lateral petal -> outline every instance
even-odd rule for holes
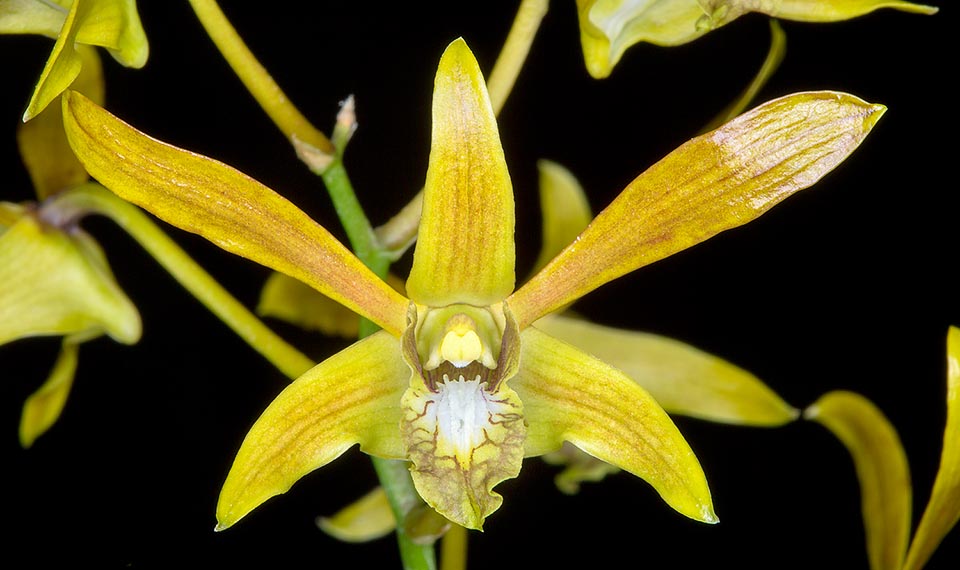
[[[514,240],[515,213],[512,185],[506,164],[493,111],[479,65],[464,41],[458,38],[448,46],[441,58],[435,80],[432,119],[432,143],[424,191],[422,213],[412,267],[406,287],[411,300],[425,306],[442,306],[460,302],[484,307],[502,301],[514,288],[515,245]]]
[[[851,95],[834,92],[805,92],[778,98],[738,117],[718,129],[687,142],[638,176],[606,209],[601,212],[575,241],[508,299],[521,328],[618,277],[708,239],[717,233],[749,222],[794,193],[815,183],[857,148],[886,109],[882,106],[869,104]]]
[[[950,326],[947,343],[948,354],[947,365],[947,417],[940,464],[929,500],[911,543],[904,568],[906,570],[918,570],[925,565],[943,539],[956,525],[960,517],[960,329]]]
[[[826,394],[805,410],[804,416],[825,426],[845,445],[852,456],[860,485],[862,508],[870,567],[874,570],[899,570],[903,562],[909,536],[912,513],[910,473],[906,455],[896,431],[879,409],[871,402],[859,394],[843,391],[835,391]]]
[[[22,448],[30,448],[35,440],[51,428],[59,418],[65,405],[71,389],[77,367],[79,343],[67,336],[62,342],[61,351],[48,378],[42,386],[27,398],[23,407],[19,429],[19,438]]]
[[[591,455],[631,473],[649,482],[671,507],[690,518],[710,523],[717,522],[705,476],[695,455],[671,419],[648,393],[621,372],[573,347],[530,326],[521,333],[521,369],[510,382],[523,403],[528,428],[525,452],[530,457],[557,450],[565,440]]]
[[[78,93],[71,91],[64,95],[64,124],[70,144],[77,156],[91,174],[117,195],[146,209],[160,218],[182,229],[202,236],[230,252],[252,260],[304,282],[398,336],[406,326],[407,300],[374,274],[325,229],[280,195],[240,172],[218,161],[162,143],[134,129]]]
[[[539,189],[542,218],[542,240],[540,252],[532,273],[536,273],[577,237],[585,229],[592,219],[592,212],[584,190],[572,173],[560,164],[547,160],[539,160],[538,164],[539,178]]]
[[[399,340],[385,331],[378,331],[317,365],[284,389],[262,414],[247,434],[221,490],[217,508],[218,530],[226,529],[269,498],[285,492],[300,478],[335,459],[352,446],[359,443],[361,451],[377,456],[395,459],[405,458],[405,451],[400,439],[401,398],[410,381],[410,370],[401,357]]]
[[[537,328],[592,355],[622,371],[646,390],[668,413],[685,415],[715,422],[753,426],[779,426],[796,419],[800,413],[782,399],[754,375],[724,360],[682,342],[658,335],[603,326],[585,320],[558,315],[551,315],[535,322]]]

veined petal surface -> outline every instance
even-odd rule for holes
[[[412,267],[406,287],[411,300],[426,306],[441,306],[457,303],[485,306],[500,302],[513,290],[515,282],[514,205],[512,184],[507,169],[494,114],[479,65],[464,41],[459,38],[448,46],[441,58],[434,86],[432,140],[419,229]]]
[[[64,95],[64,124],[71,147],[89,172],[105,186],[121,197],[146,209],[160,218],[180,228],[202,236],[230,252],[247,258],[304,282],[398,336],[405,329],[408,301],[375,275],[325,229],[280,195],[240,172],[218,161],[157,141],[131,127],[78,93],[70,91]]]
[[[398,340],[385,331],[378,331],[317,365],[283,390],[265,410],[247,434],[223,485],[217,508],[218,530],[226,529],[272,496],[286,492],[301,477],[335,459],[352,446],[359,443],[361,451],[385,458],[400,459],[405,457],[399,429],[401,417],[400,400],[410,381],[410,369],[403,361]]]
[[[854,152],[886,109],[841,92],[805,92],[778,98],[742,115],[714,131],[692,139],[639,175],[587,228],[577,239],[508,299],[521,328],[611,280],[705,240],[718,233],[749,222],[794,193],[816,182]]]
[[[940,463],[929,501],[916,531],[907,556],[907,561],[904,566],[905,570],[918,570],[926,564],[942,540],[956,525],[960,518],[960,329],[950,326],[947,342],[947,417]]]
[[[557,450],[567,441],[591,455],[625,470],[647,481],[671,507],[691,518],[705,522],[717,522],[708,486],[699,462],[688,444],[667,414],[645,390],[621,372],[575,348],[532,327],[521,332],[522,353],[520,370],[510,383],[523,403],[527,426],[526,455],[534,456]]]
[[[668,413],[685,415],[715,422],[754,426],[779,426],[797,419],[799,412],[783,400],[754,375],[724,360],[682,342],[658,335],[603,326],[585,320],[559,315],[551,315],[535,322],[537,328],[592,355],[622,371],[650,393]]]
[[[896,431],[879,409],[871,402],[859,394],[845,391],[836,391],[826,394],[805,410],[804,416],[825,426],[844,444],[852,456],[861,488],[862,508],[866,536],[868,556],[872,570],[897,570],[901,568],[909,539],[910,523],[912,514],[910,473],[906,455]]]

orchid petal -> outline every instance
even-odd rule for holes
[[[872,570],[897,570],[901,568],[909,538],[911,515],[911,488],[909,467],[905,453],[896,431],[879,409],[867,399],[853,392],[836,391],[826,394],[805,410],[804,416],[825,426],[845,445],[853,458],[861,489],[861,498],[869,561]]]
[[[331,536],[342,541],[355,543],[372,541],[387,535],[396,528],[396,520],[391,509],[387,495],[383,488],[378,486],[357,500],[342,509],[330,517],[318,517],[316,523],[320,529]]]
[[[39,2],[35,0],[0,0],[0,34],[39,34],[55,39],[62,27],[70,6],[70,0],[56,0],[52,2]]]
[[[538,160],[540,198],[542,217],[542,240],[541,249],[533,270],[534,273],[543,267],[568,245],[585,229],[592,219],[592,212],[584,190],[572,173],[560,164],[546,160]]]
[[[28,397],[23,407],[19,431],[20,444],[24,448],[30,448],[35,440],[51,428],[59,418],[65,405],[72,386],[78,362],[78,342],[68,337],[63,340],[60,354],[46,382],[35,392]]]
[[[511,383],[523,403],[525,419],[528,424],[526,451],[527,456],[541,455],[559,449],[565,440],[589,454],[646,480],[672,508],[691,518],[712,523],[717,521],[705,476],[695,455],[671,419],[648,393],[621,372],[567,344],[531,327],[521,333],[522,354],[520,371]]]
[[[580,349],[621,370],[651,394],[668,413],[685,415],[715,422],[753,426],[780,426],[798,418],[798,411],[784,401],[754,375],[724,360],[681,342],[657,335],[602,326],[583,320],[557,315],[551,315],[535,322],[537,328]]]
[[[17,132],[17,140],[21,156],[31,178],[38,199],[42,200],[57,192],[86,182],[89,176],[70,148],[64,133],[61,106],[49,106],[32,120],[19,126]],[[82,62],[80,73],[71,86],[102,105],[104,97],[104,84],[102,74],[102,65],[95,48],[79,44],[76,48]]]
[[[149,56],[149,45],[138,14],[135,0],[75,0],[75,3],[84,3],[84,9],[88,10],[79,24],[80,27],[76,38],[79,43],[104,47],[109,51],[114,59],[125,67],[134,68],[143,68]]]
[[[285,492],[298,480],[310,472],[331,462],[352,446],[359,443],[361,451],[376,456],[394,459],[404,458],[406,454],[400,439],[401,396],[410,383],[410,369],[403,361],[398,340],[385,331],[379,331],[329,358],[301,376],[280,393],[260,416],[245,438],[222,488],[217,508],[218,530],[226,529],[269,498]]]
[[[647,42],[662,46],[676,46],[692,41],[711,31],[729,23],[748,12],[758,12],[782,19],[812,22],[831,22],[854,18],[882,8],[890,8],[912,13],[935,14],[938,8],[905,1],[887,0],[633,0],[577,0],[582,46],[588,71],[597,79],[607,77],[629,47],[641,42]]]
[[[70,144],[77,156],[91,174],[117,195],[144,208],[171,224],[204,237],[226,250],[296,278],[398,336],[406,326],[407,300],[380,279],[325,229],[280,195],[240,172],[218,161],[162,143],[134,129],[81,95],[71,91],[64,95],[64,124]]]
[[[947,343],[948,354],[947,365],[947,417],[940,463],[929,501],[911,542],[904,570],[918,570],[924,566],[943,539],[954,527],[960,519],[960,328],[950,327]]]
[[[432,144],[424,192],[422,213],[412,267],[407,284],[410,299],[421,305],[436,306],[461,303],[484,306],[500,302],[513,290],[515,281],[514,208],[513,192],[494,115],[480,69],[472,53],[461,38],[447,46],[439,64],[434,90]]]
[[[82,19],[87,10],[80,10],[90,6],[82,0],[76,0],[71,7],[51,53],[39,78],[22,119],[25,123],[40,113],[56,98],[67,89],[77,76],[82,66],[82,60],[75,48],[76,36],[79,29],[78,19]]]
[[[717,130],[692,139],[637,177],[588,227],[579,238],[508,299],[521,328],[611,280],[705,240],[723,231],[749,222],[795,192],[810,186],[843,161],[863,140],[886,109],[847,94],[832,92],[798,93],[773,100],[733,120]]]
[[[106,264],[102,252],[93,240],[79,229],[73,229],[69,235],[42,223],[31,213],[27,213],[0,235],[0,344],[28,336],[53,335],[95,335],[105,332],[120,343],[133,344],[140,338],[141,322],[137,310],[116,283]]]
[[[620,472],[620,468],[605,462],[582,451],[568,442],[564,442],[561,449],[543,455],[542,459],[547,463],[553,465],[560,465],[565,468],[554,478],[554,483],[561,492],[570,495],[578,494],[581,482],[598,482],[610,475]]]

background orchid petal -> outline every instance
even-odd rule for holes
[[[140,68],[144,66],[149,56],[149,45],[137,11],[135,0],[75,0],[76,3],[82,3],[86,11],[79,23],[79,29],[76,37],[77,41],[84,44],[101,46],[107,49],[116,61],[127,67]]]
[[[571,172],[563,166],[555,162],[541,159],[537,164],[539,173],[539,189],[542,219],[542,240],[540,252],[531,273],[537,272],[567,246],[585,229],[592,219],[591,208],[583,188]]]
[[[904,567],[905,570],[918,570],[926,564],[941,541],[954,527],[960,519],[960,329],[950,326],[947,343],[947,417],[940,463],[929,501],[912,540]]]
[[[75,228],[70,235],[44,225],[28,212],[0,235],[0,345],[19,338],[46,335],[93,335],[105,332],[120,343],[131,344],[137,342],[141,333],[141,321],[136,308],[119,287],[110,272],[99,246],[81,230]]]
[[[20,445],[25,448],[31,447],[35,440],[53,426],[60,416],[69,395],[73,382],[78,363],[79,342],[67,336],[63,341],[60,353],[48,378],[42,386],[27,398],[23,407],[19,430]]]
[[[896,570],[901,568],[909,538],[911,515],[911,488],[909,467],[905,453],[896,431],[879,409],[862,395],[845,391],[835,391],[826,394],[805,410],[804,416],[825,426],[844,444],[852,456],[860,485],[862,508],[870,566],[872,570]]]
[[[280,195],[240,172],[218,161],[162,143],[132,128],[78,93],[70,91],[64,95],[64,124],[71,147],[90,173],[114,193],[178,227],[204,237],[230,252],[252,260],[302,281],[398,336],[406,325],[407,300],[375,275],[325,229]]]
[[[362,451],[373,455],[394,459],[405,458],[405,450],[400,440],[401,396],[409,385],[410,370],[401,357],[398,339],[383,331],[379,331],[322,362],[296,380],[279,394],[257,420],[245,438],[222,488],[217,508],[218,531],[231,526],[253,509],[271,497],[285,492],[300,478],[335,459],[358,442]]]
[[[600,214],[577,239],[508,299],[521,328],[613,279],[710,238],[720,232],[747,223],[799,190],[809,187],[844,160],[861,143],[885,110],[885,106],[869,104],[854,96],[835,92],[804,92],[775,99],[740,116],[716,130],[688,141],[640,175]]]
[[[698,460],[671,419],[648,393],[622,373],[572,346],[531,327],[521,332],[522,344],[521,369],[509,383],[522,399],[527,426],[526,455],[539,455],[559,449],[564,441],[568,441],[589,454],[623,469],[649,482],[670,506],[688,517],[705,522],[716,522],[709,488]]]
[[[37,34],[56,39],[68,12],[69,2],[63,0],[55,2],[39,2],[35,0],[1,0],[0,5],[0,34]]]
[[[513,190],[500,141],[496,122],[479,65],[464,41],[459,38],[449,45],[441,58],[435,80],[432,117],[432,141],[423,199],[422,213],[412,267],[406,287],[411,299],[421,305],[438,306],[461,302],[483,307],[501,301],[513,290],[515,282],[514,207]]]
[[[391,509],[386,492],[382,487],[377,486],[362,497],[346,506],[330,517],[318,517],[316,523],[319,528],[331,536],[345,542],[366,542],[386,536],[396,528],[396,519]]]
[[[17,140],[21,156],[29,174],[38,199],[42,200],[59,191],[86,182],[89,176],[70,148],[63,129],[62,110],[59,104],[48,107],[27,123],[19,125],[17,131]],[[72,87],[101,105],[104,99],[104,87],[101,62],[95,48],[77,44],[76,49],[82,63],[79,75],[72,83]]]
[[[35,87],[22,118],[23,122],[27,122],[41,112],[56,98],[67,89],[77,76],[82,66],[82,60],[75,48],[76,38],[79,28],[79,22],[88,5],[81,1],[75,1],[71,7],[49,57]]]
[[[619,369],[650,393],[668,413],[685,415],[715,422],[754,426],[779,426],[796,419],[800,412],[788,404],[754,375],[722,359],[679,341],[658,335],[603,326],[580,319],[559,315],[551,315],[535,322],[537,328],[584,351]]]

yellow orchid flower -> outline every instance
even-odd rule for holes
[[[299,279],[379,325],[381,330],[320,363],[282,391],[248,432],[224,484],[217,507],[218,529],[228,528],[266,500],[289,489],[299,479],[359,443],[361,451],[380,457],[408,460],[417,491],[438,513],[463,526],[478,529],[503,500],[492,488],[519,473],[522,459],[558,450],[565,441],[650,483],[666,502],[685,516],[707,522],[716,521],[706,480],[695,455],[668,416],[649,394],[617,369],[539,330],[532,323],[613,279],[753,219],[793,193],[812,184],[846,158],[866,136],[886,108],[837,92],[801,93],[774,100],[681,147],[639,176],[583,233],[523,286],[514,292],[514,208],[512,186],[480,69],[465,42],[456,40],[440,59],[434,90],[432,143],[417,243],[404,297],[378,278],[328,232],[272,190],[224,164],[150,139],[78,94],[69,91],[64,98],[65,127],[72,147],[88,170],[115,193],[183,229],[202,235],[221,247]]]
[[[779,19],[821,23],[839,21],[858,17],[882,8],[890,8],[913,13],[932,14],[938,12],[936,7],[904,1],[888,0],[617,0],[577,0],[582,47],[588,72],[597,79],[607,77],[629,47],[641,42],[647,42],[661,46],[677,46],[694,40],[709,32],[729,23],[747,13],[758,12]]]
[[[39,202],[22,204],[0,202],[0,345],[29,336],[54,335],[63,336],[61,352],[47,382],[25,402],[20,425],[20,442],[26,448],[54,424],[63,410],[72,385],[77,365],[79,343],[106,334],[119,342],[130,344],[137,342],[141,332],[141,321],[137,310],[115,281],[100,246],[59,209],[55,197],[59,192],[89,184],[89,176],[73,154],[65,138],[60,105],[44,111],[32,121],[19,127],[17,135],[21,156],[31,178]],[[78,53],[85,63],[73,86],[99,102],[103,99],[103,83],[99,58],[94,48],[78,45]]]
[[[42,72],[23,116],[24,123],[36,116],[74,82],[85,62],[79,46],[98,46],[106,48],[116,61],[127,67],[140,68],[146,64],[149,51],[148,43],[137,12],[135,0],[0,0],[0,34],[40,34],[57,40]]]

